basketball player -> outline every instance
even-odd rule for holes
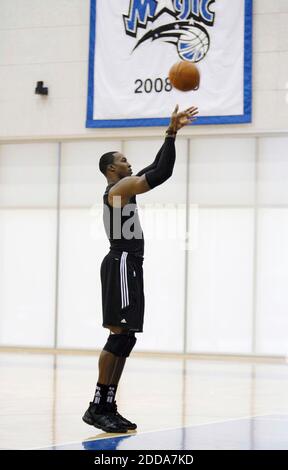
[[[137,211],[136,194],[141,194],[147,192],[165,182],[172,174],[176,156],[175,147],[175,138],[178,130],[196,119],[197,107],[191,107],[182,112],[178,112],[178,104],[171,116],[170,124],[166,132],[165,140],[153,163],[133,176],[131,166],[124,155],[116,151],[107,153],[100,158],[99,165],[100,170],[106,177],[108,185],[103,197],[104,207],[104,223],[106,232],[110,242],[110,250],[103,260],[101,266],[102,301],[103,313],[103,326],[111,331],[99,358],[99,374],[94,398],[83,417],[83,421],[107,432],[122,433],[138,428],[136,424],[129,421],[118,413],[115,398],[117,388],[126,360],[136,343],[135,333],[143,332],[144,303],[143,280],[143,267],[144,239]]]

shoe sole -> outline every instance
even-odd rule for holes
[[[98,429],[100,429],[108,433],[125,433],[129,430],[126,428],[121,429],[123,428],[116,430],[111,430],[110,428],[103,426],[98,425],[93,422],[93,420],[91,420],[84,415],[82,418],[83,421],[87,424],[95,427]]]

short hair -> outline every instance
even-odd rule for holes
[[[114,154],[118,152],[116,151],[111,151],[113,152],[108,152],[102,155],[99,161],[99,168],[102,173],[106,176],[107,168],[109,165],[114,163]]]

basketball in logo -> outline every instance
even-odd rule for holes
[[[209,49],[209,37],[206,31],[198,26],[193,26],[189,27],[186,31],[182,33],[178,41],[177,46],[178,53],[182,60],[194,62],[198,62],[204,58]]]

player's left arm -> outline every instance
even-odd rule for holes
[[[157,167],[157,165],[161,156],[161,155],[163,148],[164,144],[163,144],[157,154],[154,161],[149,165],[141,170],[135,175],[137,176],[141,176],[147,172]]]
[[[168,126],[167,132],[176,136],[177,131],[189,123],[193,122],[195,120],[198,113],[198,108],[193,106],[178,114],[178,104],[170,120],[169,128]],[[164,149],[165,142],[161,147],[157,154],[153,163],[144,168],[137,173],[136,176],[141,176],[149,171],[154,170],[157,166],[159,162],[161,156]]]

